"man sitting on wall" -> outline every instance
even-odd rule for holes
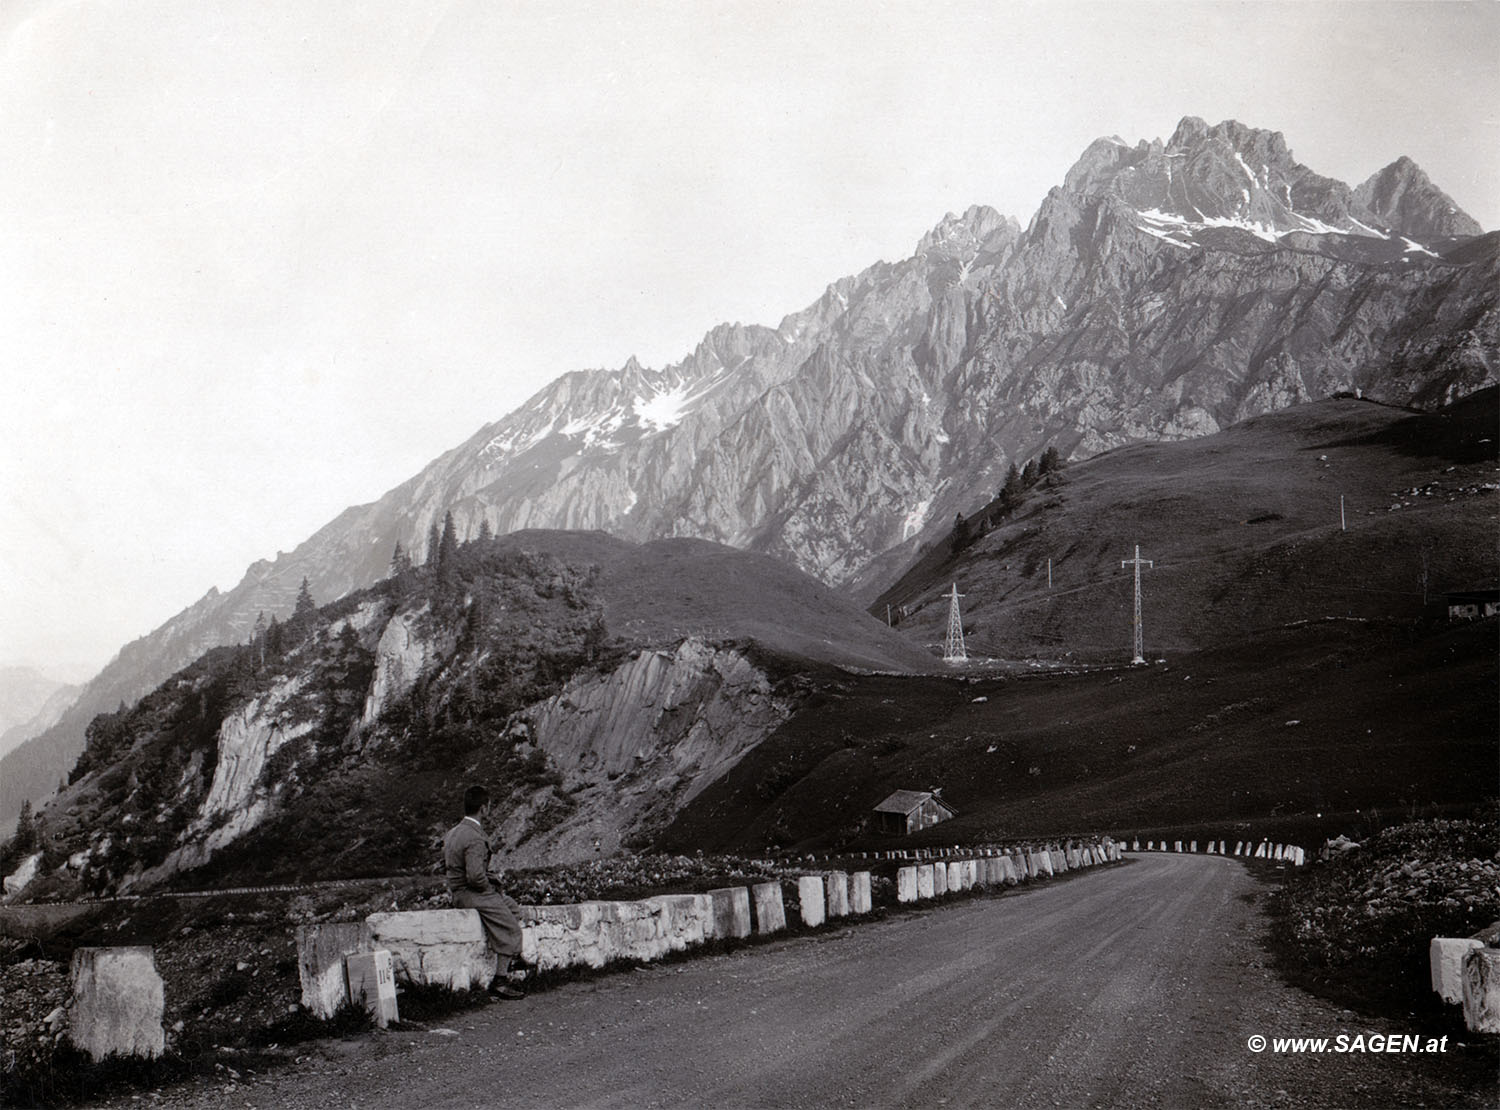
[[[517,902],[495,888],[489,870],[489,847],[481,822],[489,817],[490,801],[486,787],[471,784],[464,793],[464,818],[446,834],[443,844],[445,881],[455,907],[476,909],[485,931],[488,945],[498,956],[497,971],[488,992],[501,999],[521,999],[525,994],[508,981],[507,973],[519,960],[522,938]]]

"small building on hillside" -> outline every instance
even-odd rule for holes
[[[898,790],[887,797],[875,807],[876,831],[894,835],[907,835],[955,816],[957,812],[942,799],[937,791],[927,792]]]
[[[1470,590],[1449,592],[1445,594],[1448,618],[1452,622],[1475,620],[1494,616],[1500,612],[1500,589],[1492,588],[1483,588]]]

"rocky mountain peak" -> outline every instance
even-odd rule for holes
[[[1447,195],[1435,186],[1424,171],[1412,159],[1403,155],[1370,177],[1355,190],[1354,195],[1359,202],[1402,235],[1420,242],[1429,242],[1450,237],[1482,235],[1482,228]]]
[[[1264,251],[1250,237],[1278,246],[1287,236],[1296,236],[1291,245],[1309,249],[1309,236],[1345,236],[1364,244],[1329,240],[1329,250],[1374,261],[1391,261],[1413,253],[1436,254],[1429,245],[1456,236],[1479,234],[1479,228],[1408,159],[1399,160],[1356,191],[1297,162],[1280,132],[1254,128],[1231,119],[1212,125],[1197,117],[1184,117],[1166,143],[1143,141],[1132,147],[1115,136],[1096,140],[1068,173],[1063,190],[1078,197],[1115,197],[1136,211],[1142,231],[1182,246],[1201,245],[1205,232],[1217,245]]]
[[[977,251],[984,249],[997,232],[1007,232],[1006,238],[1013,238],[1019,231],[1019,224],[1014,218],[1005,216],[989,206],[973,205],[960,216],[950,212],[918,242],[915,252],[917,256],[955,257],[962,256],[972,257]]]

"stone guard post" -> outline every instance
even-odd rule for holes
[[[73,1044],[97,1062],[112,1054],[152,1058],[160,1056],[164,1049],[164,984],[155,967],[153,949],[147,946],[75,949],[71,966],[72,997],[69,1007],[69,1036]]]

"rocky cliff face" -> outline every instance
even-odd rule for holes
[[[739,652],[689,638],[672,651],[644,651],[609,674],[574,680],[563,692],[523,713],[519,725],[562,775],[561,786],[544,788],[500,827],[509,864],[520,867],[581,860],[611,854],[630,841],[643,841],[670,821],[677,811],[788,718],[791,704],[776,697],[767,676]],[[537,830],[537,819],[561,790],[577,808],[563,826]]]
[[[834,282],[816,303],[770,327],[721,325],[678,365],[569,373],[375,503],[348,510],[291,553],[256,565],[232,592],[211,595],[122,653],[45,742],[76,754],[88,717],[138,694],[208,645],[244,639],[258,611],[286,613],[304,575],[322,600],[383,577],[395,542],[421,558],[430,526],[451,510],[463,534],[537,527],[606,530],[634,540],[693,535],[779,556],[868,600],[919,544],[944,538],[956,512],[969,512],[992,497],[1008,466],[1056,445],[1065,455],[1084,456],[1138,439],[1194,437],[1276,408],[1346,389],[1396,403],[1437,404],[1495,381],[1500,348],[1500,247],[1491,236],[1460,242],[1475,226],[1406,159],[1354,190],[1298,164],[1280,133],[1185,118],[1167,142],[1095,141],[1025,228],[983,206],[944,218],[907,257]]]
[[[206,863],[212,855],[259,825],[269,813],[283,784],[266,777],[267,762],[280,748],[313,730],[312,720],[283,725],[280,710],[297,694],[299,682],[281,682],[271,691],[230,715],[220,727],[214,776],[188,828],[180,835],[178,844],[159,865],[127,875],[120,884],[123,891],[138,886],[148,888],[177,873]],[[184,777],[189,780],[198,774],[198,767],[191,763]]]

